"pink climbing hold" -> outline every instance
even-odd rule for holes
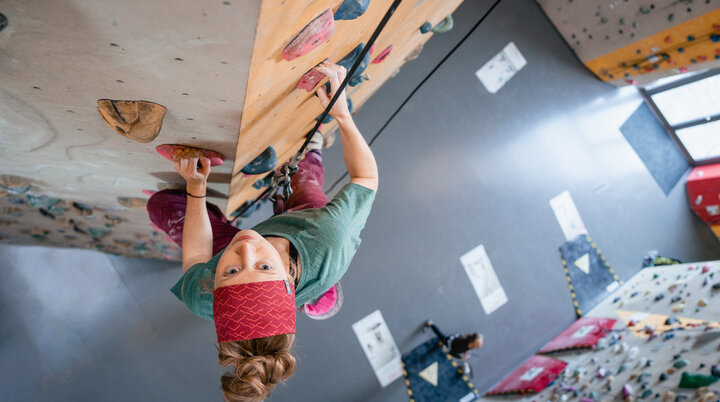
[[[299,57],[309,52],[318,46],[327,39],[334,33],[334,18],[332,9],[327,9],[324,13],[317,17],[308,24],[303,29],[284,49],[282,54],[284,59],[289,61]]]
[[[322,62],[306,72],[296,85],[297,89],[304,89],[308,92],[311,92],[317,85],[326,75],[316,70],[316,67],[322,63]],[[323,62],[327,60],[326,58]]]
[[[187,145],[177,144],[163,144],[156,147],[156,151],[161,155],[167,159],[173,162],[173,156],[175,151],[179,149],[186,149],[184,148],[199,150],[205,157],[209,158],[211,162],[211,166],[218,166],[224,164],[224,156],[218,152],[206,149],[191,146]]]
[[[689,71],[687,67],[683,66],[679,68],[679,71],[683,73],[684,73]]]
[[[380,53],[372,62],[374,64],[382,63],[387,57],[390,53],[392,51],[393,45],[391,44]]]
[[[710,271],[710,267],[708,265],[704,265],[702,268],[701,273],[704,274]]]
[[[140,191],[145,195],[146,195],[150,197],[156,193],[158,191],[152,190],[146,190],[148,189]]]

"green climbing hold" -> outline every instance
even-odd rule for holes
[[[99,228],[88,228],[89,233],[92,238],[98,239],[107,235],[110,233],[110,230]]]
[[[682,375],[679,386],[681,388],[691,388],[693,389],[705,386],[708,386],[720,380],[720,378],[710,375],[706,375],[697,373],[693,373],[683,372]]]
[[[653,391],[649,389],[647,389],[640,395],[640,399],[645,399],[652,395],[653,393]]]
[[[673,363],[673,367],[677,369],[683,368],[689,364],[689,361],[681,358],[682,359],[678,359]]]
[[[646,8],[642,7],[640,7],[639,10],[640,13],[643,14],[649,14],[650,12],[650,10]]]
[[[454,21],[452,15],[448,15],[434,27],[430,30],[434,33],[444,33],[449,31],[453,29],[454,23]]]
[[[59,199],[53,198],[48,197],[43,195],[37,196],[32,195],[28,194],[27,196],[28,204],[34,207],[39,208],[44,208],[49,209],[60,201]]]
[[[674,13],[670,13],[668,16],[668,21],[672,22],[674,19]]]

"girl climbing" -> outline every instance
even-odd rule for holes
[[[296,306],[315,318],[334,314],[341,300],[337,283],[346,271],[360,243],[360,233],[368,217],[378,184],[377,166],[372,152],[352,120],[344,91],[329,112],[338,122],[344,157],[350,180],[329,203],[323,191],[324,171],[321,154],[322,136],[319,132],[314,136],[291,184],[293,193],[285,203],[283,213],[272,217],[248,230],[239,230],[229,224],[217,206],[205,202],[207,177],[210,172],[210,161],[199,149],[187,148],[176,151],[174,158],[175,168],[187,181],[186,191],[164,190],[153,195],[147,204],[150,219],[182,247],[183,275],[171,290],[195,315],[214,320],[218,339],[217,348],[221,366],[234,366],[234,372],[225,374],[220,378],[224,395],[228,401],[253,401],[267,398],[277,383],[291,377],[297,364],[290,351],[294,342]],[[317,91],[322,106],[326,107],[347,74],[343,67],[326,62],[316,68],[330,79],[331,93],[327,93],[322,85]]]

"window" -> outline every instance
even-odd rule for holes
[[[720,162],[720,68],[662,80],[651,86],[640,89],[645,99],[688,159],[693,165],[697,165]]]

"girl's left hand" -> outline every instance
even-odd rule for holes
[[[189,150],[177,150],[173,157],[176,171],[184,178],[189,186],[205,185],[211,169],[210,165],[211,165],[210,159],[205,157],[199,152],[195,150]]]

